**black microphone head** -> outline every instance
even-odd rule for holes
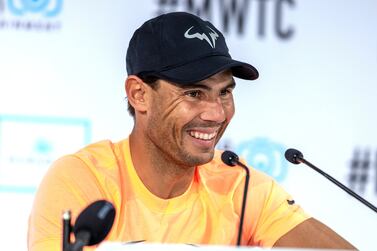
[[[231,151],[224,151],[221,156],[222,161],[227,165],[230,166],[235,166],[239,162],[239,158],[238,155]]]
[[[285,154],[285,158],[290,162],[294,164],[299,164],[302,162],[299,160],[303,159],[303,154],[298,150],[291,148],[287,150],[286,150]]]
[[[112,203],[105,200],[100,200],[91,204],[81,212],[76,221],[73,230],[76,237],[80,231],[85,231],[90,233],[90,237],[89,241],[87,245],[95,245],[103,241],[111,229],[114,221],[115,215],[115,209]]]

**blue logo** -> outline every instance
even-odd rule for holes
[[[38,138],[40,139],[37,139],[34,145],[34,151],[40,154],[48,154],[52,152],[53,150],[53,144],[49,140],[42,138]]]
[[[65,154],[76,151],[91,141],[91,122],[83,118],[42,117],[34,116],[10,115],[0,115],[0,192],[30,193],[34,193],[41,179],[53,161]]]
[[[285,179],[288,172],[288,164],[284,157],[285,147],[281,144],[272,141],[266,138],[256,138],[251,140],[240,143],[236,149],[236,152],[239,153],[242,158],[246,159],[247,163],[257,169],[262,171],[266,173],[278,181],[282,181]]]
[[[12,14],[16,16],[20,16],[24,15],[28,13],[37,13],[41,14],[46,17],[54,17],[58,15],[61,11],[62,10],[63,0],[8,0],[7,2],[7,6],[9,10]]]

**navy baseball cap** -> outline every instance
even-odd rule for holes
[[[225,39],[221,32],[217,29],[209,22],[189,13],[181,12],[171,12],[173,13],[164,14],[149,20],[136,30],[131,39],[129,45],[126,58],[127,70],[128,75],[149,76],[153,76],[180,84],[190,84],[198,82],[207,78],[223,70],[230,69],[235,77],[248,80],[254,80],[258,78],[258,72],[252,65],[232,59],[229,52]]]

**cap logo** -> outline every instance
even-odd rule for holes
[[[190,30],[195,26],[192,26],[185,32],[184,37],[190,39],[196,38],[200,40],[204,40],[213,48],[215,48],[215,43],[217,39],[219,36],[215,31],[208,26],[206,26],[210,29],[210,33],[209,31],[208,34],[211,37],[211,41],[210,38],[204,33],[200,34],[200,33],[189,34]]]

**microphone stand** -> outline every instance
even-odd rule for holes
[[[62,219],[63,230],[62,247],[62,251],[82,251],[84,246],[84,243],[78,242],[72,243],[71,240],[72,227],[71,220],[71,211],[69,210],[67,210],[63,212]],[[86,239],[89,239],[89,236],[86,236]]]
[[[239,161],[237,161],[237,164],[242,167],[245,171],[246,172],[244,188],[244,192],[242,204],[241,214],[240,221],[238,238],[237,242],[237,246],[240,246],[241,244],[241,238],[242,234],[243,226],[245,211],[247,195],[249,182],[249,170],[244,164]]]
[[[63,251],[69,251],[71,242],[70,237],[72,231],[71,218],[71,211],[69,210],[67,210],[63,212],[62,221],[63,219],[63,240],[62,245]]]
[[[235,166],[237,165],[243,168],[246,172],[245,179],[244,187],[242,205],[240,219],[239,230],[238,228],[237,246],[239,247],[241,244],[241,240],[243,227],[246,204],[249,182],[249,177],[250,177],[249,173],[249,169],[243,163],[239,161],[239,159],[238,155],[231,151],[224,151],[221,156],[222,161],[227,165],[230,166]]]
[[[361,202],[366,206],[373,210],[373,211],[377,213],[377,208],[369,202],[354,192],[350,189],[334,178],[317,167],[312,164],[308,161],[304,159],[304,158],[300,156],[296,156],[296,160],[300,162],[305,164],[319,173],[325,177],[343,190]]]

